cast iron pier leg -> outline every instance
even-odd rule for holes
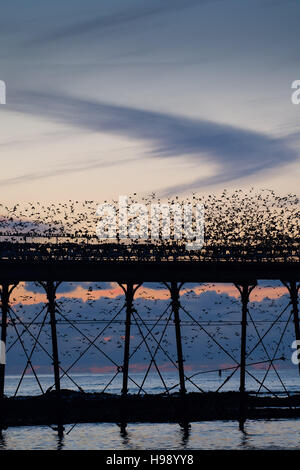
[[[126,309],[125,332],[124,354],[122,372],[123,370],[123,384],[121,392],[122,396],[127,396],[128,392],[128,376],[129,368],[130,346],[131,320],[133,305],[134,294],[140,286],[140,284],[135,285],[133,282],[128,282],[127,284],[123,284],[119,283],[124,292],[125,296]]]
[[[45,288],[48,302],[48,310],[50,319],[52,346],[53,366],[55,387],[58,397],[60,394],[61,389],[60,384],[60,377],[58,347],[57,335],[56,322],[57,324],[56,317],[56,304],[55,302],[57,285],[52,281],[47,281]]]
[[[6,350],[7,326],[7,321],[9,309],[9,301],[10,295],[15,287],[16,287],[17,283],[2,282],[0,293],[1,299],[1,314],[2,312],[1,321],[1,351],[2,361],[0,361],[0,398],[4,398],[5,378],[5,366],[6,358],[5,360]],[[12,284],[12,287],[9,285]]]
[[[180,290],[181,286],[176,281],[172,281],[169,288],[171,296],[173,315],[174,313],[174,320],[176,340],[177,353],[179,378],[180,386],[180,393],[183,397],[186,393],[185,383],[184,366],[184,362],[182,348],[182,343],[180,322],[181,322],[179,313],[180,305]]]
[[[243,430],[244,424],[246,420],[247,402],[246,390],[245,385],[246,363],[246,354],[247,332],[247,318],[248,306],[250,294],[256,285],[256,283],[248,283],[247,282],[240,284],[235,284],[241,294],[242,308],[241,331],[241,340],[240,363],[240,389],[239,387],[240,395],[240,429]]]
[[[126,290],[125,294],[126,300],[126,310],[125,333],[124,355],[123,364],[123,383],[122,392],[121,392],[123,396],[127,395],[128,391],[128,377],[129,365],[130,343],[131,322],[131,318],[133,303],[133,284],[129,283]]]
[[[61,282],[47,281],[39,283],[44,287],[46,294],[48,302],[48,306],[47,306],[50,319],[52,350],[53,366],[55,389],[56,393],[57,405],[57,421],[58,425],[57,427],[58,435],[62,437],[64,429],[62,423],[62,411],[61,395],[59,358],[58,349],[57,330],[56,326],[57,322],[56,317],[56,290],[60,283]]]

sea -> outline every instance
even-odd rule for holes
[[[300,419],[290,419],[278,420],[247,420],[243,433],[239,428],[238,421],[212,421],[194,422],[184,428],[175,423],[129,423],[125,429],[114,423],[80,424],[75,423],[66,425],[63,437],[58,435],[56,431],[49,426],[29,426],[11,427],[1,432],[0,437],[0,450],[151,450],[255,450],[300,449]],[[98,392],[102,390],[110,377],[106,374],[87,374],[73,374],[74,381],[87,392]],[[224,373],[220,378],[219,373],[198,375],[192,380],[205,391],[216,390],[223,382],[226,377]],[[280,376],[286,388],[291,393],[300,392],[300,379],[295,370],[280,370]],[[34,377],[26,374],[18,394],[22,396],[31,395],[36,395],[40,393]],[[270,370],[265,384],[268,389],[278,393],[284,393],[284,389],[275,372]],[[159,377],[151,373],[145,385],[148,393],[159,393],[164,391]],[[5,392],[7,396],[13,395],[19,380],[19,376],[6,376],[6,387]],[[238,390],[239,378],[236,374],[225,385],[223,390]],[[53,383],[53,377],[49,375],[39,375],[43,389],[49,388]],[[163,374],[168,386],[176,385],[178,381],[177,376],[172,372]],[[246,384],[247,390],[255,392],[259,387],[258,382],[249,376]],[[115,380],[109,390],[112,393],[120,393],[121,385],[121,375],[119,380]],[[260,382],[266,372],[261,370],[250,371]],[[62,388],[75,389],[75,386],[66,380],[62,379]],[[140,383],[143,376],[137,373],[130,374],[134,382]],[[187,383],[188,391],[195,390],[195,385]],[[130,393],[135,393],[137,389],[132,381]]]

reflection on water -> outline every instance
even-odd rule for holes
[[[161,424],[130,424],[118,423],[65,425],[65,435],[60,435],[48,426],[30,427],[16,427],[5,430],[0,433],[0,449],[101,449],[112,450],[175,449],[180,450],[187,449],[300,449],[300,420],[288,420],[246,421],[243,431],[239,429],[239,423],[235,421],[219,421],[173,424],[169,423]],[[100,391],[107,382],[108,378],[106,374],[79,374],[74,376],[78,384],[86,391]],[[217,373],[204,377],[197,377],[197,383],[205,390],[216,390],[224,380]],[[294,370],[282,370],[281,375],[287,388],[293,393],[299,391],[299,379]],[[32,376],[26,376],[20,391],[22,395],[32,395],[40,393]],[[158,393],[163,391],[161,383],[157,377],[150,375],[148,386],[149,393]],[[282,390],[276,374],[270,371],[266,384],[273,392]],[[15,376],[8,376],[6,382],[6,395],[13,395],[19,378]],[[235,377],[225,385],[224,390],[238,390],[239,384],[239,378]],[[53,384],[53,377],[40,375],[43,387],[47,388]],[[178,377],[170,373],[165,373],[169,385],[178,383]],[[257,390],[257,383],[247,377],[247,390]],[[110,392],[120,393],[122,384],[115,381]],[[255,371],[255,376],[261,380],[266,371]],[[71,384],[63,380],[62,387],[73,388]],[[137,373],[132,375],[137,382],[142,379]],[[130,391],[135,392],[134,387]],[[190,384],[187,384],[189,390]]]
[[[50,428],[45,426],[37,427],[28,427],[10,428],[2,432],[0,439],[0,449],[18,450],[22,449],[69,450],[85,449],[90,450],[109,449],[126,450],[161,449],[185,450],[192,449],[243,449],[247,450],[256,449],[300,449],[300,420],[271,420],[267,421],[246,421],[245,432],[239,431],[238,423],[234,421],[197,422],[190,425],[166,424],[129,424],[128,426],[111,424],[77,424],[70,433],[60,437]],[[70,428],[66,425],[66,431]]]

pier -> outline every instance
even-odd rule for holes
[[[290,309],[296,339],[300,340],[298,298],[300,283],[299,251],[296,245],[291,249],[279,247],[270,249],[256,247],[255,251],[245,246],[232,249],[225,246],[211,246],[195,253],[174,244],[163,246],[137,244],[131,245],[91,243],[80,244],[57,239],[54,244],[46,239],[41,242],[26,239],[21,241],[1,242],[0,249],[1,322],[1,343],[6,344],[8,330],[19,324],[25,331],[30,332],[29,326],[16,314],[14,320],[11,314],[10,299],[17,285],[25,281],[36,282],[46,294],[45,315],[43,322],[49,322],[51,329],[51,360],[53,367],[53,386],[40,396],[18,399],[18,395],[9,398],[5,398],[5,364],[0,365],[1,426],[28,424],[56,424],[62,428],[65,423],[103,421],[126,423],[133,421],[162,421],[189,422],[205,419],[237,419],[242,427],[247,418],[278,417],[300,417],[300,392],[291,396],[287,389],[285,397],[280,397],[267,388],[263,381],[256,379],[248,369],[247,356],[247,331],[249,319],[249,296],[255,289],[259,280],[280,280],[289,296],[290,301],[286,308]],[[116,375],[122,375],[122,387],[118,394],[109,394],[106,390],[97,394],[87,393],[79,387],[77,392],[61,389],[61,376],[71,377],[71,371],[63,368],[60,362],[59,342],[57,337],[58,319],[62,314],[56,300],[57,288],[65,281],[82,282],[114,282],[119,284],[124,294],[125,316],[123,322],[124,339],[123,344],[123,362],[116,365]],[[146,325],[147,335],[140,328],[141,340],[147,347],[147,339],[154,335],[135,307],[135,294],[145,282],[161,283],[169,292],[170,302],[170,319],[173,323],[177,357],[175,364],[178,374],[178,387],[176,392],[163,381],[165,393],[157,395],[147,394],[142,381],[137,394],[130,393],[130,385],[133,381],[130,376],[131,344],[131,325]],[[181,291],[186,283],[206,283],[232,283],[240,295],[240,352],[238,362],[225,347],[216,340],[194,316],[185,310],[181,303]],[[235,362],[234,372],[238,371],[240,376],[240,389],[229,393],[219,390],[208,392],[199,388],[196,392],[187,393],[186,384],[194,381],[185,370],[184,352],[182,342],[182,317],[183,313]],[[247,391],[245,379],[248,373],[268,395],[258,394],[254,396]],[[31,362],[33,351],[29,355],[23,344],[23,350],[27,364],[38,379],[38,374]],[[268,366],[273,367],[277,359],[266,351]],[[150,366],[155,366],[159,374],[159,366],[148,346],[150,353]],[[34,347],[43,347],[38,336],[34,336]],[[157,342],[157,350],[162,348],[163,334]],[[80,334],[80,323],[71,322]],[[258,344],[263,344],[263,337],[258,336]],[[18,332],[18,339],[22,344],[22,335]],[[87,338],[91,344],[95,341]]]

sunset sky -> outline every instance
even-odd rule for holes
[[[300,77],[299,24],[300,3],[296,0],[101,0],[71,1],[3,0],[1,4],[0,27],[0,78],[7,84],[7,104],[0,107],[1,200],[9,202],[37,200],[95,199],[100,200],[123,194],[156,192],[162,194],[198,192],[213,192],[226,188],[268,187],[282,193],[299,191],[299,106],[291,104],[291,83]]]
[[[64,371],[75,362],[69,373],[105,373],[114,377],[116,370],[115,364],[122,364],[123,358],[124,326],[125,312],[120,311],[125,302],[122,290],[116,283],[64,283],[58,288],[57,299],[58,304],[57,323],[60,360]],[[184,310],[180,310],[183,351],[185,360],[185,369],[187,374],[212,370],[207,379],[218,375],[215,369],[235,366],[234,358],[239,362],[240,346],[240,300],[238,290],[231,284],[186,284],[181,290],[181,303]],[[251,294],[249,308],[247,350],[249,354],[246,364],[253,364],[249,370],[267,369],[265,346],[271,357],[277,358],[274,363],[277,369],[296,368],[290,361],[290,345],[294,337],[294,324],[290,321],[280,341],[284,327],[292,314],[288,307],[289,298],[286,288],[281,285],[279,281],[261,281]],[[132,319],[130,372],[145,373],[151,358],[146,346],[142,345],[138,351],[134,351],[141,341],[142,335],[146,336],[148,345],[153,355],[171,311],[166,309],[170,303],[170,294],[164,285],[146,282],[136,293],[134,305],[135,310]],[[12,318],[29,324],[35,317],[36,326],[29,326],[30,333],[37,336],[45,313],[44,307],[46,300],[43,288],[31,283],[21,283],[12,294]],[[29,352],[34,344],[33,337],[17,322],[17,332],[10,325],[8,339],[7,370],[8,374],[20,374],[26,363],[20,342],[14,343],[19,332]],[[156,351],[155,357],[163,375],[176,371],[171,361],[177,361],[174,323],[170,321],[163,335],[162,348]],[[51,372],[51,363],[39,344],[32,358],[32,362],[37,371],[43,374]],[[51,348],[49,324],[47,320],[38,339],[41,345],[51,354]],[[107,324],[107,327],[94,344],[104,352],[92,346],[81,358],[81,354],[89,344],[84,335],[87,335],[92,342]],[[189,313],[206,329],[205,333],[195,322],[192,326]],[[220,383],[233,371],[229,369],[220,378]],[[254,348],[264,334],[264,347],[260,344]],[[109,323],[119,311],[117,322]],[[147,328],[152,329],[152,336],[147,335]],[[73,322],[77,320],[75,327],[65,321]],[[257,322],[253,328],[251,317]],[[276,317],[280,321],[276,324],[272,325]],[[153,324],[161,317],[157,327]],[[155,369],[152,365],[151,373],[156,374]],[[140,327],[136,326],[135,320],[139,321]],[[228,355],[217,343],[227,350]],[[26,373],[32,373],[29,366]],[[142,323],[141,319],[146,322],[147,327]],[[162,350],[167,350],[169,357]],[[278,341],[280,345],[277,351]]]

